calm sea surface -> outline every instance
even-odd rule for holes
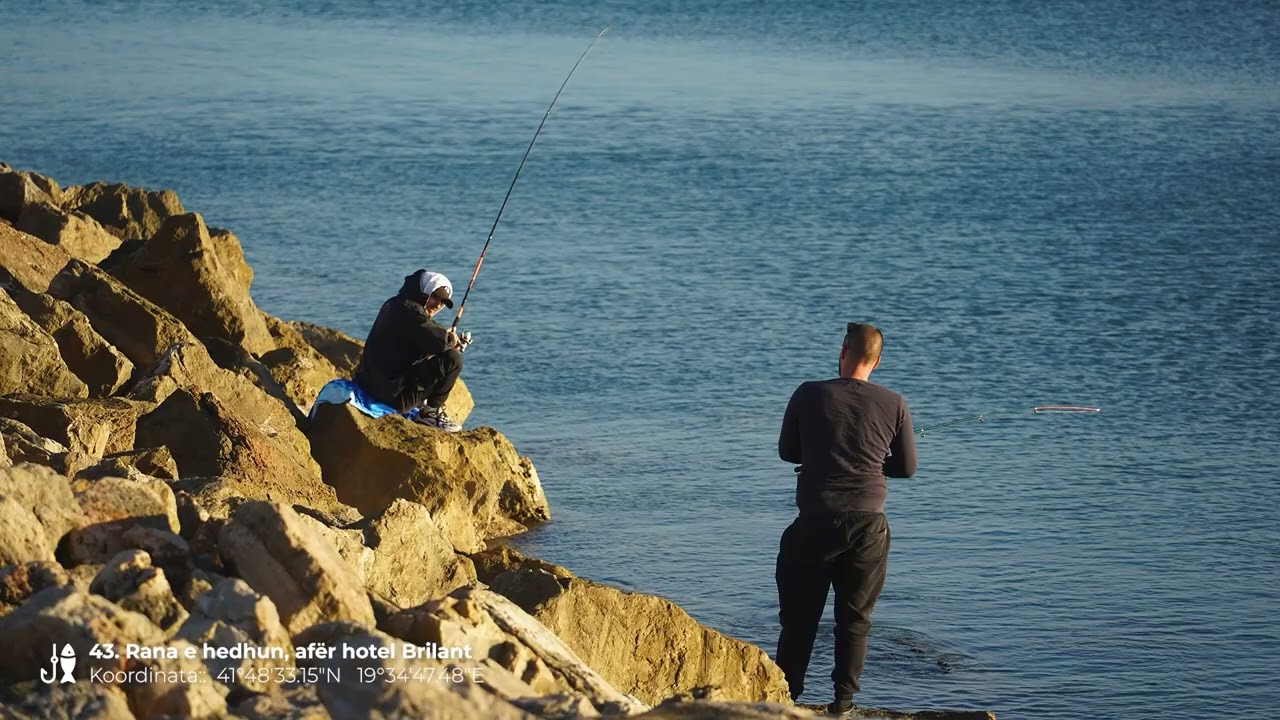
[[[1102,405],[1098,417],[1018,416],[945,428],[922,439],[919,476],[892,484],[888,509],[894,534],[888,583],[877,609],[862,703],[906,707],[984,707],[1006,718],[1267,718],[1279,703],[1280,494],[1280,7],[1273,2],[755,2],[458,3],[427,10],[407,0],[341,3],[155,2],[0,2],[0,160],[71,184],[100,179],[176,189],[188,208],[237,233],[256,272],[254,296],[266,311],[365,335],[379,304],[414,267],[427,266],[465,282],[520,155],[569,65],[605,23],[614,27],[574,76],[527,165],[478,281],[463,324],[477,335],[464,372],[478,403],[473,422],[496,425],[537,465],[556,517],[518,545],[587,577],[672,598],[702,622],[773,650],[777,630],[772,572],[778,537],[792,517],[792,472],[774,454],[781,409],[799,381],[832,376],[844,322],[877,322],[888,338],[878,381],[904,393],[919,425],[1048,402]],[[809,678],[810,702],[828,699],[829,619]]]

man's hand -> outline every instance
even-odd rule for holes
[[[466,331],[457,331],[453,328],[446,329],[446,338],[449,349],[456,349],[463,352],[472,342],[472,334]]]

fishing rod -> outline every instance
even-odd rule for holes
[[[580,64],[603,36],[607,33],[611,26],[606,26],[592,41],[574,64],[553,98],[535,132],[518,166],[512,181],[501,204],[498,212],[472,273],[463,298],[455,314],[450,330],[455,332],[464,309],[467,298],[475,282],[488,249],[505,208],[527,159],[561,93]]]
[[[914,429],[914,434],[923,437],[927,431],[973,421],[984,422],[987,418],[994,417],[1016,416],[1028,413],[1039,414],[1062,414],[1075,413],[1096,414],[1103,410],[1099,407],[1068,405],[1040,405],[1027,408],[999,411],[963,417],[944,422]]]

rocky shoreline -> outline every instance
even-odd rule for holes
[[[452,435],[393,416],[374,420],[347,406],[309,406],[325,382],[352,374],[361,343],[327,327],[275,318],[258,310],[249,293],[253,276],[236,237],[184,209],[175,193],[99,183],[63,188],[51,179],[0,164],[0,677],[0,718],[326,718],[373,717],[474,718],[798,718],[812,715],[791,703],[782,673],[759,648],[707,628],[669,601],[592,582],[556,565],[520,555],[499,542],[551,517],[536,471],[497,430],[482,427]],[[472,410],[471,396],[460,382],[446,409],[460,421]],[[984,713],[920,714],[924,717],[989,717]]]

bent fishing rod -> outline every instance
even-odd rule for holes
[[[558,99],[575,71],[601,38],[607,33],[611,26],[606,26],[591,42],[572,67],[551,101],[528,146],[518,166],[512,181],[501,204],[490,231],[472,273],[463,298],[456,311],[450,330],[456,332],[459,321],[463,313],[468,296],[474,284],[503,213],[529,155]]]
[[[1036,414],[1096,414],[1103,410],[1099,407],[1070,405],[1039,405],[1025,408],[998,411],[962,417],[947,421],[915,429],[914,434],[922,437],[929,431],[958,424],[969,422],[984,422],[987,418],[1016,416],[1029,413]]]

